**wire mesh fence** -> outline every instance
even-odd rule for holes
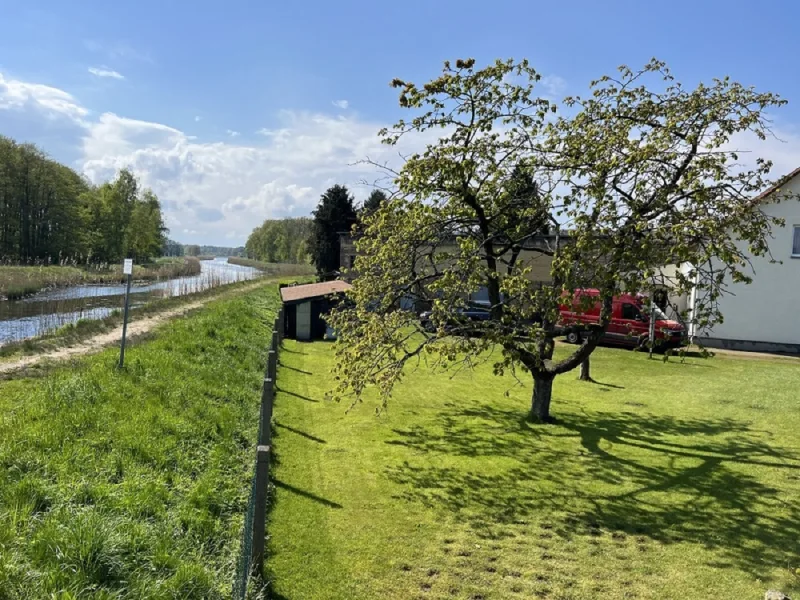
[[[255,504],[256,472],[254,467],[249,498],[245,515],[239,556],[237,562],[237,569],[233,586],[233,591],[232,596],[234,600],[245,600],[247,592],[248,584],[252,570],[252,539],[254,508]]]
[[[263,578],[263,566],[265,555],[266,531],[266,507],[270,460],[271,426],[277,369],[277,359],[283,336],[284,312],[282,308],[276,318],[268,349],[267,362],[262,390],[258,432],[258,443],[249,497],[244,521],[240,548],[232,590],[232,600],[246,600],[251,583],[256,578]]]

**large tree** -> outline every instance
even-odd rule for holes
[[[309,243],[312,260],[320,277],[324,279],[332,277],[341,267],[340,260],[340,246],[339,235],[350,231],[356,220],[353,198],[345,186],[337,184],[328,189],[321,197],[319,204],[313,212],[313,230]]]
[[[533,377],[531,417],[549,421],[553,378],[577,367],[590,356],[609,324],[613,297],[624,290],[647,290],[665,280],[665,265],[692,265],[675,271],[668,283],[678,295],[697,285],[694,320],[709,324],[719,317],[716,301],[729,281],[747,280],[747,251],[763,255],[772,222],[750,198],[764,186],[770,163],[758,159],[750,168],[739,164],[731,142],[736,133],[750,131],[762,138],[769,133],[764,110],[784,103],[776,95],[758,92],[725,79],[690,90],[674,82],[666,66],[655,60],[636,72],[622,66],[618,76],[593,81],[589,99],[567,98],[565,116],[555,117],[557,106],[533,93],[539,76],[526,62],[500,61],[478,70],[472,60],[459,61],[423,87],[396,79],[401,104],[415,115],[380,133],[389,145],[416,135],[429,139],[429,129],[443,136],[409,158],[393,176],[397,189],[394,199],[366,220],[366,230],[358,242],[357,277],[348,303],[333,315],[332,323],[339,333],[336,365],[337,395],[359,394],[372,383],[387,397],[408,363],[422,358],[446,366],[492,361],[496,373],[526,371]],[[554,339],[569,331],[559,324],[559,305],[569,301],[575,289],[597,287],[601,309],[598,323],[581,327],[582,343],[565,356],[554,357]],[[481,287],[488,291],[492,319],[479,321],[458,320],[458,312]],[[402,309],[409,297],[430,306],[430,326],[422,327],[416,313]],[[532,275],[543,259],[549,263],[549,281],[544,285]],[[544,221],[549,220],[550,236],[540,235]]]

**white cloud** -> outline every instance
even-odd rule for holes
[[[339,115],[287,110],[279,113],[274,124],[257,131],[262,137],[256,142],[245,142],[231,136],[224,141],[207,142],[165,124],[128,118],[109,112],[94,116],[66,91],[43,85],[5,79],[0,74],[0,109],[26,111],[32,114],[80,124],[78,146],[81,157],[76,166],[95,182],[109,180],[121,168],[130,167],[144,185],[152,188],[162,201],[168,226],[172,227],[174,237],[182,241],[217,243],[237,245],[244,242],[251,230],[267,218],[308,215],[326,188],[335,183],[347,184],[360,201],[369,191],[358,186],[359,181],[376,179],[378,174],[373,167],[357,163],[367,157],[379,163],[400,164],[399,155],[419,150],[442,132],[432,131],[420,139],[404,141],[405,146],[394,148],[381,144],[376,132],[386,123],[362,119],[356,114]],[[760,143],[751,136],[738,136],[735,142],[737,148],[752,151],[742,154],[742,163],[760,156],[775,161],[775,178],[800,166],[800,136],[789,125],[782,125],[776,135],[786,142],[770,139]]]
[[[122,80],[126,78],[117,71],[109,69],[105,67],[98,68],[94,67],[90,67],[88,70],[90,73],[98,77],[105,78],[110,78]]]
[[[347,184],[360,200],[368,194],[357,186],[361,179],[373,180],[377,175],[372,167],[352,164],[368,156],[379,161],[397,160],[397,151],[381,144],[377,132],[383,124],[356,118],[295,111],[283,111],[278,116],[278,128],[263,130],[264,140],[256,144],[225,142],[205,142],[194,140],[180,130],[165,125],[129,119],[107,112],[89,127],[83,142],[82,170],[96,183],[111,178],[119,168],[130,167],[146,186],[151,187],[165,204],[166,217],[171,225],[181,224],[179,231],[192,231],[192,241],[227,242],[243,243],[252,229],[267,218],[308,215],[325,189],[334,183]]]
[[[774,135],[767,136],[766,140],[760,140],[753,132],[745,132],[734,135],[724,149],[737,152],[738,156],[738,163],[743,168],[751,169],[755,167],[757,158],[763,158],[772,161],[773,165],[769,175],[769,179],[776,180],[800,167],[800,134],[797,129],[784,123],[774,130]]]
[[[89,111],[78,103],[72,95],[60,89],[45,85],[25,82],[6,78],[0,72],[0,109],[33,109],[44,114],[49,117],[64,117],[77,122],[82,122],[82,119],[88,115]]]
[[[342,99],[344,100],[340,100],[332,101],[332,105],[338,108],[343,109],[347,109],[349,106],[349,102],[350,101]]]
[[[561,96],[567,88],[567,83],[565,79],[556,75],[546,75],[540,79],[539,83],[544,89],[549,96]]]
[[[229,129],[226,130],[230,137],[238,137],[240,134],[240,132]]]

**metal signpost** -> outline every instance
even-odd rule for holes
[[[133,268],[133,259],[124,259],[123,270],[123,274],[127,276],[127,280],[124,307],[123,328],[120,352],[119,369],[124,366],[124,361],[126,337],[129,306],[129,300]]]
[[[649,357],[652,358],[654,348],[656,341],[655,337],[656,333],[656,318],[655,309],[656,305],[654,301],[654,294],[651,292],[650,305],[649,335]]]

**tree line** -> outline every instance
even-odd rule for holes
[[[314,263],[319,277],[326,278],[333,276],[345,265],[340,265],[340,234],[351,230],[363,218],[377,210],[387,199],[386,193],[375,189],[360,207],[356,206],[354,197],[345,186],[337,184],[328,189],[322,196],[311,218],[307,217],[267,220],[250,234],[245,247],[248,257],[267,262]]]
[[[308,241],[312,228],[312,220],[306,216],[301,218],[273,219],[266,220],[250,234],[245,246],[246,253],[249,258],[265,262],[293,263],[297,264],[308,263],[309,259]]]
[[[243,256],[245,247],[241,246],[234,248],[227,246],[212,246],[196,244],[180,244],[177,242],[172,242],[180,247],[180,254],[176,256]],[[178,249],[168,244],[169,249],[177,252]]]
[[[94,185],[70,168],[51,159],[33,144],[19,143],[8,137],[0,136],[0,259],[16,262],[40,261],[57,262],[67,260],[91,263],[117,262],[126,257],[134,258],[138,263],[159,255],[166,244],[166,229],[158,197],[150,190],[143,189],[130,171],[123,169],[112,182]]]

